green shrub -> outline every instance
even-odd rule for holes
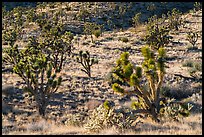
[[[188,117],[190,115],[190,111],[193,107],[193,105],[189,103],[185,103],[175,102],[175,99],[167,99],[169,100],[165,101],[165,103],[162,101],[159,103],[164,106],[160,109],[160,116],[161,116],[166,119],[170,119],[178,121],[180,120],[180,118],[184,117]]]
[[[98,132],[104,129],[111,128],[113,127],[122,132],[126,129],[129,129],[133,127],[133,122],[135,121],[136,117],[132,117],[125,114],[121,112],[117,112],[115,108],[113,107],[107,106],[108,101],[106,103],[101,105],[93,111],[89,117],[88,121],[87,122],[83,127],[89,131],[94,132]]]
[[[120,38],[121,41],[127,43],[129,41],[127,37],[124,37]]]
[[[98,38],[101,34],[101,30],[96,30],[92,33]]]

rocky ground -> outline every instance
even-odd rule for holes
[[[80,39],[79,44],[75,42],[73,53],[78,54],[79,50],[86,50],[90,52],[91,56],[98,58],[99,62],[98,64],[93,65],[91,72],[92,74],[92,78],[88,78],[86,74],[80,70],[83,67],[73,59],[68,60],[62,73],[64,80],[57,93],[53,95],[53,99],[50,102],[47,108],[48,120],[49,121],[44,121],[38,118],[34,99],[27,93],[23,93],[22,88],[24,85],[23,81],[15,74],[9,73],[2,73],[2,82],[3,86],[9,84],[15,87],[14,94],[2,95],[2,110],[4,114],[2,114],[2,130],[3,134],[39,134],[87,134],[82,128],[75,129],[70,128],[70,131],[59,133],[49,130],[59,125],[65,129],[65,121],[69,118],[70,114],[74,115],[78,114],[86,116],[95,108],[101,104],[106,100],[112,101],[117,106],[128,106],[130,99],[113,93],[111,87],[107,81],[109,73],[122,52],[127,50],[130,54],[130,60],[136,64],[141,64],[143,59],[140,50],[145,44],[142,40],[145,33],[145,26],[141,25],[136,33],[132,27],[125,31],[105,32],[100,38],[94,38],[96,44],[91,44],[90,38],[84,39],[84,35],[79,35]],[[187,22],[185,26],[180,28],[179,31],[170,33],[174,40],[166,47],[169,59],[167,63],[166,73],[164,83],[166,96],[173,97],[179,100],[188,100],[195,106],[192,110],[192,115],[176,125],[170,125],[168,122],[163,124],[163,128],[159,127],[162,125],[155,125],[147,120],[142,122],[146,124],[138,125],[138,131],[128,131],[128,134],[166,134],[187,134],[186,130],[190,129],[189,134],[201,134],[202,132],[201,125],[202,127],[202,83],[200,79],[202,78],[202,72],[197,72],[196,77],[192,77],[189,73],[189,68],[183,66],[183,63],[190,60],[202,64],[202,11],[198,11],[195,13],[190,13],[183,15]],[[187,31],[198,31],[199,37],[196,46],[199,48],[195,50],[189,50],[190,44],[186,39]],[[119,41],[119,37],[126,37],[130,40],[126,43]],[[110,130],[110,134],[118,134],[114,132]],[[185,126],[179,130],[178,126]],[[46,126],[46,125],[55,126],[52,128]],[[192,118],[197,121],[188,120]],[[40,123],[45,127],[40,127]],[[155,129],[160,129],[160,132]],[[177,129],[176,133],[173,131]],[[39,130],[34,128],[40,128]]]

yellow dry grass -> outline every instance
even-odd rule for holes
[[[189,117],[185,118],[179,122],[172,121],[168,121],[159,123],[154,122],[149,119],[144,120],[140,125],[137,125],[135,129],[130,129],[124,130],[124,132],[119,131],[114,128],[106,128],[100,131],[99,133],[89,132],[82,127],[69,126],[61,125],[53,124],[55,123],[45,122],[45,126],[49,125],[49,128],[45,130],[37,131],[32,131],[28,130],[23,132],[21,131],[16,131],[10,132],[7,134],[12,135],[62,135],[81,135],[85,134],[94,135],[201,135],[202,133],[202,114],[194,114]]]

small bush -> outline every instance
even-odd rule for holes
[[[112,108],[110,107],[108,102],[106,101],[92,112],[87,122],[84,127],[88,130],[94,132],[99,132],[101,130],[114,127],[115,128],[121,130],[119,131],[123,131],[125,129],[129,129],[131,128],[135,118],[136,118],[135,115],[132,119],[130,116],[126,116],[126,115],[120,112],[117,113],[115,108]]]
[[[139,13],[135,14],[135,15],[132,19],[132,20],[134,24],[135,30],[136,28],[140,23],[141,13],[140,11]]]
[[[51,126],[47,121],[43,120],[42,120],[38,122],[34,122],[27,125],[27,130],[29,131],[33,131],[31,132],[36,131],[45,131],[49,130]]]
[[[187,103],[175,102],[175,99],[169,99],[165,101],[165,103],[161,101],[161,103],[160,101],[161,105],[165,106],[161,108],[160,111],[160,116],[161,116],[166,119],[166,118],[169,119],[175,120],[177,121],[181,120],[179,119],[183,117],[188,117],[190,115],[190,111],[193,107],[193,105],[189,103]]]
[[[170,30],[168,26],[167,25],[163,25],[164,23],[164,19],[162,18],[158,18],[156,15],[148,19],[147,29],[147,33],[144,39],[147,45],[149,45],[151,49],[156,49],[157,51],[160,47],[164,47],[168,45],[172,38],[169,34]]]
[[[169,27],[171,30],[174,29],[177,31],[178,31],[179,27],[182,23],[183,21],[181,17],[182,13],[177,9],[175,8],[173,9],[172,9],[171,13],[169,12],[167,13],[169,21]]]
[[[123,37],[119,39],[121,41],[127,43],[129,41],[127,37]]]
[[[84,119],[82,115],[78,114],[69,114],[67,115],[68,119],[65,121],[65,125],[70,126],[70,125],[73,126],[82,126],[83,125],[83,121]]]
[[[97,38],[101,35],[101,31],[99,30],[95,30],[93,33],[96,38]]]
[[[198,47],[190,45],[190,46],[187,47],[187,51],[194,51],[198,50]]]
[[[194,68],[199,71],[202,71],[202,63],[200,62],[195,62],[194,64]]]
[[[193,67],[193,61],[192,60],[188,60],[186,61],[181,65],[184,67]]]
[[[191,60],[187,60],[187,61],[183,63],[183,67],[190,67],[188,70],[190,75],[194,75],[196,72],[200,71],[201,73],[202,69],[202,65],[201,62],[196,62]]]

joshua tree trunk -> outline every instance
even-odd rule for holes
[[[45,115],[46,108],[48,104],[49,100],[48,96],[46,99],[44,92],[43,94],[43,92],[39,93],[41,94],[35,95],[35,99],[37,103],[38,108],[38,112],[40,116],[44,117]]]
[[[93,37],[91,33],[91,40],[93,44]]]

